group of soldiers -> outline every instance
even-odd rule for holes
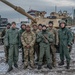
[[[48,26],[46,25],[39,24],[38,27],[35,23],[32,27],[32,29],[30,25],[28,25],[22,24],[21,26],[21,30],[18,30],[16,27],[16,23],[14,22],[13,21],[10,28],[10,26],[8,23],[6,31],[4,38],[4,46],[5,52],[6,62],[8,63],[9,67],[8,72],[9,72],[13,69],[12,65],[14,64],[14,67],[18,68],[18,63],[17,65],[19,53],[19,48],[21,48],[22,52],[22,61],[24,64],[24,68],[25,70],[28,66],[29,65],[32,67],[30,68],[35,68],[35,62],[38,62],[38,69],[41,69],[43,64],[47,64],[47,68],[52,69],[52,67],[56,67],[56,47],[60,46],[59,47],[60,55],[60,63],[57,65],[61,66],[64,65],[64,57],[66,57],[66,69],[69,69],[70,67],[70,58],[71,60],[70,55],[69,49],[72,45],[72,41],[73,37],[71,31],[67,28],[66,27],[66,22],[62,20],[61,20],[59,24],[59,29],[58,31],[55,27],[54,29],[53,22],[51,21],[49,21]]]

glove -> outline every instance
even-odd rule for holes
[[[6,49],[9,49],[9,46],[6,46]]]
[[[60,46],[58,45],[53,45],[57,48]]]
[[[21,47],[22,46],[19,46],[19,50]]]
[[[72,49],[70,47],[69,49],[69,53],[71,53]]]

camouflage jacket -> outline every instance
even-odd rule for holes
[[[19,39],[20,37],[19,44],[20,42],[19,46],[22,46],[21,37],[22,33],[26,30],[21,29],[19,32]]]
[[[21,37],[21,41],[24,47],[28,45],[30,45],[32,48],[34,46],[36,37],[35,34],[31,31],[32,32],[28,32],[24,31]]]
[[[58,45],[59,40],[58,37],[58,32],[56,28],[51,28],[53,29],[48,28],[48,31],[53,34],[54,40],[53,44],[54,43],[56,45]]]

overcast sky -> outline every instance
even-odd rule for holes
[[[29,9],[32,9],[42,11],[46,11],[47,13],[47,15],[49,15],[51,11],[55,11],[55,6],[57,6],[57,11],[62,10],[66,10],[70,13],[73,14],[73,10],[75,7],[75,0],[6,0],[8,1],[14,4],[14,5],[22,7],[24,10],[25,8],[26,13]],[[14,10],[10,7],[1,2],[0,3],[0,15],[3,17],[9,18],[7,19],[11,22],[14,21],[18,22],[22,20],[24,21],[26,18],[26,17],[20,14]]]

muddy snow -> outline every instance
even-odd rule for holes
[[[0,47],[0,75],[75,75],[75,45],[74,43],[72,51],[70,55],[71,55],[71,62],[70,69],[69,70],[65,69],[66,64],[65,62],[65,65],[61,66],[58,66],[58,62],[60,61],[59,56],[58,52],[57,54],[56,52],[56,58],[57,64],[56,68],[54,68],[51,70],[50,70],[45,66],[47,65],[42,66],[42,69],[40,70],[37,69],[37,65],[35,66],[36,68],[35,69],[31,69],[29,65],[28,67],[25,71],[23,68],[24,66],[22,62],[22,58],[20,57],[22,57],[21,50],[20,50],[19,54],[18,67],[19,65],[18,69],[13,66],[13,70],[11,72],[7,73],[8,68],[8,64],[5,63],[5,60],[4,49],[2,45]],[[66,60],[64,61],[66,62]]]

